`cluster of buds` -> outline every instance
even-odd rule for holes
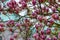
[[[26,38],[24,40],[28,40],[28,38],[32,36],[32,34],[33,34],[33,37],[32,38],[34,38],[35,40],[60,40],[60,31],[59,31],[60,23],[59,23],[60,22],[60,9],[59,9],[60,8],[60,5],[59,4],[55,2],[55,0],[47,0],[46,2],[45,0],[31,0],[31,1],[28,0],[19,0],[19,2],[17,2],[15,0],[10,0],[9,2],[7,2],[6,6],[8,6],[8,10],[4,10],[4,7],[2,7],[2,5],[0,5],[0,14],[2,12],[3,14],[5,14],[5,11],[7,11],[6,13],[10,12],[10,13],[16,13],[19,14],[22,10],[27,9],[28,10],[28,13],[26,12],[27,14],[23,16],[20,16],[22,14],[18,15],[20,17],[22,18],[18,20],[17,22],[13,20],[9,20],[5,23],[2,22],[2,23],[0,23],[0,32],[4,32],[4,31],[8,30],[9,32],[11,32],[13,35],[10,37],[10,40],[14,40],[17,39],[18,40],[18,36],[22,35],[23,34],[24,37],[23,38]],[[32,7],[30,11],[30,7],[28,6],[29,4],[32,5],[31,7]],[[33,33],[35,29],[35,33]],[[32,30],[32,28],[35,28]],[[26,32],[23,34],[23,32]],[[7,28],[5,29],[6,26]],[[59,12],[58,9],[59,9]],[[22,11],[25,12],[25,11]],[[21,20],[22,20],[22,23]],[[32,2],[30,3],[30,2]],[[33,3],[31,4],[31,3]],[[35,20],[37,20],[35,21]],[[34,21],[32,22],[32,21]],[[57,22],[59,22],[57,23]],[[4,1],[3,2],[4,2]],[[60,2],[60,1],[59,1]],[[30,14],[29,13],[30,13]],[[29,15],[28,15],[29,14]],[[33,27],[34,26],[34,27]],[[21,37],[22,37],[22,36]]]

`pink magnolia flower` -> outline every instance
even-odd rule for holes
[[[10,20],[5,24],[10,27],[11,25],[11,27],[14,26],[14,20]]]

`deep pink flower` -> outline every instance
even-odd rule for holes
[[[53,12],[56,12],[56,8],[54,6],[52,9]]]
[[[26,8],[27,6],[26,2],[24,0],[22,3],[21,1],[22,7],[22,8]]]
[[[32,37],[37,38],[38,34],[39,33],[36,33],[32,35],[34,36]]]
[[[53,13],[52,16],[52,18],[57,19],[59,19],[59,15],[55,13]]]
[[[4,31],[4,27],[1,27],[0,25],[0,32],[3,32]]]
[[[58,38],[60,39],[60,31],[58,34]]]
[[[37,13],[36,12],[32,12],[32,15],[30,15],[34,18],[38,17],[37,16]]]
[[[46,8],[45,11],[46,12],[48,13],[49,12],[49,8]]]
[[[6,25],[10,27],[11,25],[11,27],[14,26],[14,20],[10,20],[5,24],[8,24]]]
[[[55,4],[54,7],[58,8],[58,4]]]
[[[42,36],[44,34],[44,30],[41,30],[40,33]]]
[[[24,22],[28,23],[26,22],[30,22],[30,20],[26,18],[25,17]]]
[[[44,16],[43,19],[44,23],[47,24],[48,22],[47,18]]]
[[[52,24],[53,24],[55,20],[52,18],[48,21]]]
[[[40,25],[36,24],[35,23],[35,27],[37,30],[39,26],[40,28]]]
[[[14,40],[14,38],[12,37],[10,37],[10,40]]]
[[[36,29],[41,28],[44,26],[42,23],[37,23],[39,24],[35,24]]]
[[[20,23],[16,23],[16,26],[19,27],[22,25]]]
[[[0,26],[3,27],[4,27],[4,23],[0,23]]]
[[[39,16],[38,14],[37,19],[37,21],[38,19],[41,23],[43,19],[43,16]]]
[[[47,38],[46,40],[51,40],[51,38]]]
[[[44,35],[40,35],[40,38],[43,40],[45,40],[46,36]]]
[[[32,4],[35,5],[36,5],[36,0],[32,0]]]
[[[52,40],[58,40],[57,37],[53,36]]]
[[[34,11],[38,14],[41,12],[39,11],[41,10],[37,9]]]
[[[51,33],[51,29],[49,27],[48,29],[47,27],[46,34],[50,34]]]

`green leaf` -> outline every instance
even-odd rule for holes
[[[58,10],[59,11],[60,11],[60,7],[56,9]]]

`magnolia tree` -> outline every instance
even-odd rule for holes
[[[0,32],[1,38],[0,39],[3,40],[60,40],[60,0],[0,0]]]

